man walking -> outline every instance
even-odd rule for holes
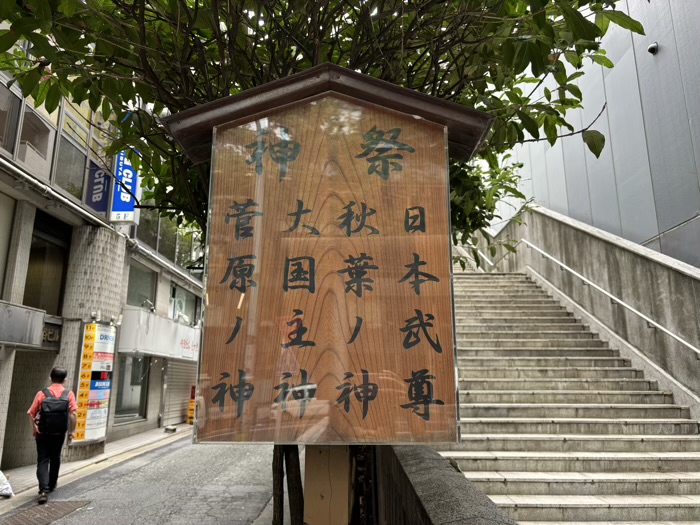
[[[59,473],[61,453],[67,431],[69,441],[73,439],[76,422],[77,402],[73,393],[63,386],[68,372],[63,368],[57,367],[52,370],[50,375],[52,383],[49,387],[37,393],[28,412],[32,423],[37,446],[37,477],[39,484],[39,505],[47,502],[49,492],[55,490]]]

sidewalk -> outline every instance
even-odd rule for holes
[[[106,443],[104,453],[85,460],[62,463],[60,473],[62,477],[111,458],[161,441],[167,440],[166,444],[172,441],[176,438],[180,438],[186,435],[191,435],[193,425],[181,424],[176,426],[176,433],[167,433],[161,428],[141,433],[128,438]],[[37,491],[36,464],[2,471],[8,479],[16,496],[24,492],[30,490]]]

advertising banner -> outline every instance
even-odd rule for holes
[[[80,379],[77,394],[78,409],[76,430],[74,440],[75,442],[99,440],[104,438],[106,434],[112,379],[116,338],[116,327],[105,324],[88,323],[84,325],[82,344],[82,350],[80,370]]]
[[[111,180],[105,168],[90,160],[89,167],[86,204],[92,209],[99,213],[106,214],[109,201],[109,193],[111,185]]]
[[[122,183],[115,182],[112,194],[111,210],[109,219],[113,222],[135,222],[135,201],[131,194],[136,194],[138,186],[138,174],[131,164],[126,155],[126,151],[122,151],[118,155],[115,160],[114,172],[116,180]],[[128,193],[125,188],[129,190]]]

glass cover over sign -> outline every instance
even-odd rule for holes
[[[198,414],[198,441],[258,441],[328,443],[429,442],[456,440],[456,413],[446,127],[339,95],[326,95],[294,107],[275,111],[250,122],[219,126],[214,134],[205,327],[199,389],[204,402]]]

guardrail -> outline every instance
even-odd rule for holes
[[[700,350],[700,269],[691,266],[644,247],[552,211],[538,207],[532,209],[522,224],[510,224],[499,233],[499,238],[519,239],[519,248],[514,255],[501,248],[492,265],[497,271],[532,271],[576,304],[604,328],[640,353],[643,357],[698,397],[700,393],[700,376],[697,372]]]

